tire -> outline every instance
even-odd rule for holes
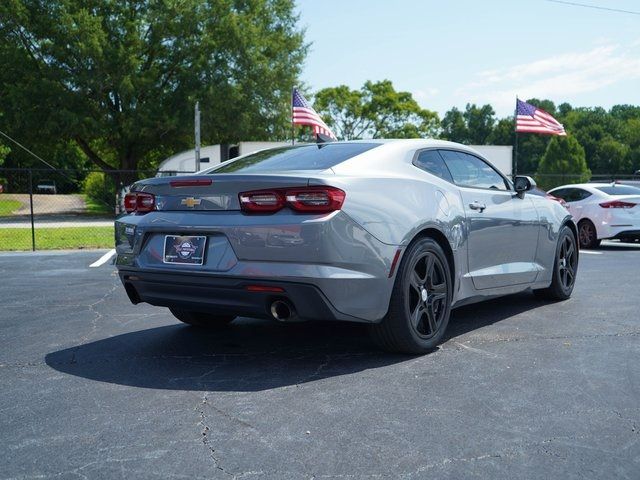
[[[587,249],[592,249],[596,248],[600,245],[601,241],[597,237],[597,233],[596,229],[594,225],[591,221],[587,219],[582,219],[578,224],[578,236],[580,244],[580,248]]]
[[[447,327],[449,321],[453,288],[449,266],[445,253],[438,243],[431,238],[423,237],[410,244],[399,266],[394,285],[387,314],[380,323],[369,326],[372,338],[382,348],[389,351],[410,354],[425,354],[434,349],[439,343]]]
[[[182,322],[199,328],[218,329],[226,327],[229,324],[237,317],[233,316],[228,316],[214,315],[201,312],[197,312],[175,308],[168,308],[176,318]]]
[[[545,289],[533,290],[536,297],[552,300],[565,300],[571,297],[575,282],[578,266],[578,249],[576,244],[576,240],[571,229],[567,226],[563,226],[560,232],[554,262],[552,281],[550,286]]]

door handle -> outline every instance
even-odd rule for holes
[[[473,202],[469,204],[469,206],[470,209],[479,211],[481,213],[486,209],[486,205],[478,202],[476,201]]]

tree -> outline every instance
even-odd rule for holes
[[[592,164],[594,173],[608,174],[625,173],[627,174],[631,173],[632,163],[629,157],[630,147],[616,140],[610,136],[606,136],[597,144]]]
[[[486,144],[493,130],[495,122],[495,112],[492,107],[488,104],[479,107],[474,104],[467,104],[464,112],[460,112],[457,108],[453,108],[445,114],[442,123],[442,138],[452,141],[467,144],[481,145]]]
[[[441,125],[442,128],[441,137],[447,140],[460,143],[468,143],[469,134],[468,133],[468,129],[462,112],[455,107],[445,113]]]
[[[486,144],[488,138],[492,132],[493,127],[495,123],[495,112],[489,103],[478,108],[475,104],[467,105],[463,116],[468,129],[468,143],[475,145],[482,145]]]
[[[315,96],[314,107],[340,139],[374,138],[417,138],[434,136],[437,132],[439,121],[437,113],[421,108],[409,92],[396,91],[391,81],[384,80],[376,82],[367,81],[360,90],[352,90],[343,85],[337,87],[321,89]]]
[[[543,156],[540,162],[537,173],[537,182],[542,188],[547,190],[566,183],[580,183],[588,181],[591,175],[586,163],[584,149],[573,136],[556,136],[551,139]]]
[[[157,2],[149,0],[49,0],[4,0],[0,5],[0,102],[3,112],[2,123],[23,140],[49,139],[51,143],[70,140],[96,165],[105,170],[116,168],[133,169],[155,152],[167,152],[190,145],[193,131],[193,104],[199,99],[203,112],[203,141],[226,143],[244,138],[261,139],[284,138],[288,129],[289,96],[306,52],[302,31],[296,27],[297,17],[293,0],[187,0],[179,2]],[[31,132],[29,138],[24,139],[24,132]]]

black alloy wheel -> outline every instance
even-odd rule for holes
[[[538,296],[553,300],[567,300],[571,295],[575,284],[578,267],[578,250],[575,237],[573,233],[569,227],[565,226],[560,231],[551,285],[547,288],[533,291]]]
[[[438,332],[446,313],[447,299],[447,281],[444,271],[445,267],[442,262],[433,251],[425,251],[413,259],[412,264],[408,272],[409,277],[405,280],[406,290],[405,295],[406,311],[409,315],[410,322],[417,334],[424,338],[431,338]]]
[[[380,323],[371,325],[371,333],[374,341],[386,350],[411,354],[424,354],[434,349],[440,341],[446,329],[450,315],[453,289],[450,270],[447,258],[441,246],[433,238],[423,237],[412,242],[405,252],[398,268],[387,314]]]
[[[584,219],[579,222],[578,227],[579,240],[580,244],[580,248],[589,249],[597,248],[600,244],[600,240],[597,239],[597,233],[594,225],[589,219]]]

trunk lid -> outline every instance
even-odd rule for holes
[[[255,190],[265,190],[279,188],[308,186],[309,177],[293,173],[276,175],[226,174],[195,175],[172,177],[153,178],[140,181],[131,186],[131,191],[150,193],[155,196],[156,210],[161,211],[213,211],[240,210],[238,193]]]

